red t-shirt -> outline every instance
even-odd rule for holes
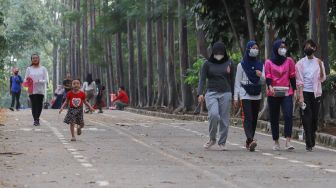
[[[82,91],[77,92],[79,93],[74,93],[73,91],[69,91],[67,94],[67,98],[69,101],[70,107],[73,108],[77,108],[83,106],[83,103],[86,97],[84,92]]]
[[[127,94],[124,90],[120,90],[122,91],[119,91],[118,95],[114,100],[113,102],[118,100],[126,104],[130,103],[129,102],[129,99]]]

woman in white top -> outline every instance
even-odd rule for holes
[[[86,96],[86,101],[92,105],[95,102],[93,101],[97,92],[97,89],[95,81],[93,81],[92,74],[88,74],[84,83],[83,82],[83,86],[82,90],[85,92]],[[91,110],[87,108],[85,111],[85,113],[91,112],[89,111]]]
[[[322,61],[313,55],[316,51],[317,47],[313,40],[307,40],[304,46],[304,51],[306,55],[304,58],[300,59],[296,65],[296,80],[298,88],[297,90],[298,94],[298,98],[300,103],[301,109],[300,109],[302,121],[305,133],[306,149],[309,152],[313,151],[313,147],[315,146],[315,134],[317,130],[318,124],[318,117],[321,100],[322,90],[322,82],[326,80],[326,75],[324,65]]]
[[[254,151],[257,144],[254,138],[258,117],[258,114],[262,95],[261,92],[261,82],[265,80],[263,64],[259,61],[258,57],[259,51],[259,46],[255,41],[251,41],[247,43],[243,60],[238,64],[237,69],[235,81],[234,98],[234,106],[237,108],[239,105],[239,98],[241,102],[242,111],[243,125],[245,131],[246,137],[246,148],[251,151]]]
[[[34,121],[34,126],[39,126],[40,124],[39,119],[42,111],[43,105],[43,101],[46,90],[46,86],[48,82],[48,73],[47,69],[43,66],[40,65],[40,59],[38,55],[39,54],[32,54],[31,57],[31,66],[29,66],[26,70],[25,78],[25,82],[27,82],[27,80],[32,80],[33,85],[33,89],[31,93],[29,93],[29,97],[31,102],[32,112],[33,117]]]

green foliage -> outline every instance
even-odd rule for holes
[[[237,51],[238,52],[233,52],[229,53],[229,56],[232,61],[236,64],[240,63],[242,59],[242,57],[241,53]]]
[[[336,90],[336,74],[334,73],[330,74],[329,74],[326,79],[325,82],[324,81],[322,88],[323,86],[323,91],[330,92],[335,92]]]
[[[199,58],[193,63],[192,67],[187,70],[187,76],[185,80],[185,84],[186,83],[194,87],[194,88],[197,87],[199,81],[199,77],[200,71],[202,67],[205,60],[204,58]]]

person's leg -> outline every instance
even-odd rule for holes
[[[12,97],[11,102],[10,110],[12,110],[13,112],[14,108],[13,110],[15,102],[16,94],[15,92],[12,92],[11,97]]]
[[[309,92],[303,92],[304,100],[306,106],[305,110],[301,111],[302,122],[303,124],[305,135],[306,149],[308,150],[313,147],[313,137],[312,139],[313,131],[313,116],[316,114],[313,114],[313,110],[314,106],[312,100],[311,101],[311,96]]]
[[[242,106],[243,120],[243,125],[246,137],[246,146],[248,147],[251,142],[252,142],[253,138],[253,134],[252,119],[252,107],[251,105],[252,101],[250,100],[242,100]]]
[[[70,124],[70,128],[71,136],[72,136],[71,141],[76,141],[75,136],[75,132],[74,127],[75,129],[75,124]]]
[[[218,107],[218,99],[216,98],[217,92],[209,92],[205,95],[205,99],[208,111],[209,123],[209,133],[210,141],[214,142],[216,141],[217,129],[218,124],[220,119]]]
[[[36,96],[36,94],[31,94],[33,95],[29,95],[30,100],[31,104],[31,108],[32,114],[34,121],[34,125],[36,125],[37,117],[37,110],[36,99],[37,101]]]
[[[269,96],[267,100],[268,100],[269,111],[271,127],[272,135],[273,140],[277,143],[278,143],[279,135],[279,122],[280,104],[280,99],[277,97],[271,97]]]
[[[225,93],[220,95],[218,99],[218,112],[220,116],[219,125],[219,139],[218,144],[221,145],[225,145],[227,139],[230,121],[230,114],[231,108],[232,94],[231,92],[227,92]]]
[[[43,107],[43,105],[44,95],[38,94],[40,95],[37,95],[36,103],[37,106],[36,117],[39,125],[39,120]]]
[[[255,133],[258,121],[258,116],[260,108],[260,104],[261,100],[253,100],[251,101],[252,117],[252,138],[254,138]]]
[[[314,98],[316,97],[312,96],[313,105],[312,122],[312,147],[316,146],[315,145],[316,133],[318,126],[319,110],[320,109],[321,97]]]
[[[291,138],[292,134],[292,130],[293,118],[292,120],[293,114],[293,97],[291,96],[285,96],[281,102],[282,111],[285,123],[284,130],[284,135],[286,139],[286,145],[287,149],[294,149],[294,148],[290,143]]]
[[[20,99],[21,91],[19,91],[16,95],[16,110],[19,110],[21,105],[20,104]]]

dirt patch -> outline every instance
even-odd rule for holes
[[[6,120],[6,110],[4,109],[0,109],[0,126],[3,126]]]

